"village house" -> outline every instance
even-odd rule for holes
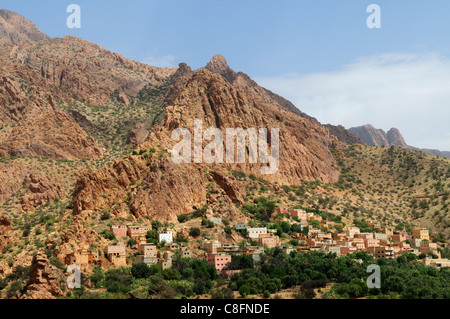
[[[137,240],[145,238],[147,232],[151,230],[151,227],[149,226],[128,226],[128,228],[127,233],[130,238]]]
[[[136,256],[136,263],[144,263],[148,265],[148,266],[157,264],[158,260],[156,256],[150,255],[140,255]]]
[[[450,267],[450,260],[446,259],[436,259],[426,258],[421,261],[426,265],[431,266],[435,266],[436,268],[449,267]]]
[[[172,262],[173,252],[169,251],[158,251],[157,256],[158,260],[157,264],[161,267],[162,270],[169,269],[172,267]]]
[[[374,237],[373,238],[375,239],[387,241],[388,239],[388,238],[387,234],[383,233],[374,233]]]
[[[422,241],[421,239],[415,237],[411,240],[411,244],[415,247],[420,247],[420,245]]]
[[[191,258],[192,254],[191,255],[191,251],[188,246],[182,246],[180,247],[181,257],[184,258]]]
[[[147,256],[150,255],[156,256],[157,252],[157,250],[156,245],[155,245],[152,243],[140,242],[138,245],[138,253],[140,253]]]
[[[378,247],[380,243],[381,242],[377,239],[365,239],[364,241],[366,249],[368,247]]]
[[[110,231],[114,233],[117,238],[127,237],[127,226],[125,225],[118,225],[116,226],[110,226]]]
[[[267,228],[248,228],[248,234],[249,238],[257,240],[261,234],[267,234]]]
[[[403,231],[399,231],[401,232],[394,232],[393,235],[390,236],[390,239],[393,241],[401,242],[406,240],[407,239],[408,233]]]
[[[289,209],[289,211],[288,211],[291,217],[296,217],[300,220],[307,221],[307,214],[304,210],[298,209]]]
[[[94,256],[89,250],[85,249],[80,249],[74,252],[73,252],[65,257],[65,265],[78,264],[76,265],[82,266],[86,266],[95,263]]]
[[[225,254],[221,253],[223,254],[208,254],[207,260],[209,264],[214,266],[218,272],[221,272],[224,267],[230,262],[231,262],[231,255]]]
[[[343,229],[346,234],[349,238],[351,238],[355,237],[355,234],[359,234],[360,232],[360,228],[356,227],[347,227]]]
[[[422,241],[420,244],[420,252],[424,254],[433,254],[439,256],[440,256],[440,254],[437,249],[438,247],[436,243],[434,243],[426,241]]]
[[[429,230],[424,228],[415,228],[417,229],[412,229],[412,236],[413,238],[417,238],[423,241],[424,240],[430,240],[429,234]]]
[[[173,236],[172,231],[159,231],[158,234],[158,242],[161,243],[164,241],[166,243],[172,243],[173,241]]]
[[[170,242],[172,243],[167,243],[163,246],[167,249],[173,252],[174,251],[178,250],[180,247],[181,246],[177,243]]]
[[[237,224],[233,227],[238,231],[241,230],[245,230],[247,229],[247,225],[245,224]]]
[[[239,246],[235,245],[224,245],[220,247],[219,246],[216,250],[216,253],[224,253],[229,254],[240,255],[241,253],[241,249]]]
[[[115,245],[113,246],[107,246],[106,250],[106,254],[109,261],[115,266],[125,266],[127,265],[126,260],[126,250],[124,245]]]
[[[358,233],[360,234],[355,234],[354,237],[357,238],[370,239],[374,239],[374,237],[373,233]]]
[[[258,240],[260,246],[263,247],[271,248],[275,248],[278,244],[279,239],[278,236],[274,236],[270,234],[260,234]]]
[[[217,253],[217,249],[221,247],[222,245],[219,241],[215,240],[211,240],[213,241],[207,241],[203,242],[203,248],[206,252],[210,254],[214,254]]]

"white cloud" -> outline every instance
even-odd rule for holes
[[[175,67],[177,66],[176,59],[174,56],[169,54],[169,55],[160,56],[160,57],[152,55],[148,55],[138,60],[141,62],[155,67],[166,68],[170,68]]]
[[[395,127],[399,128],[408,144],[423,148],[435,148],[450,152],[450,60],[437,54],[415,54],[387,53],[358,59],[353,63],[333,72],[309,74],[290,74],[269,78],[260,78],[256,79],[261,85],[289,99],[300,109],[323,123],[340,124],[348,128],[369,123],[385,130]]]

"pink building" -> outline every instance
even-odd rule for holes
[[[127,232],[128,236],[134,239],[143,238],[146,236],[147,232],[151,230],[151,227],[149,226],[128,226],[128,228]]]
[[[278,237],[270,234],[260,234],[258,240],[261,247],[275,248],[277,246],[278,242]]]
[[[127,226],[125,225],[119,225],[117,226],[110,226],[110,231],[114,233],[117,238],[126,237],[127,235]]]
[[[289,213],[291,217],[297,217],[297,218],[306,222],[307,220],[307,214],[304,210],[298,209],[289,209]]]
[[[231,262],[231,255],[225,254],[208,254],[208,264],[215,266],[215,267],[218,272],[221,272],[224,267],[230,262]]]

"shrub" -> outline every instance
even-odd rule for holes
[[[199,228],[191,228],[190,232],[189,233],[190,236],[194,237],[198,237],[200,234],[201,233]]]
[[[132,266],[131,271],[133,277],[138,278],[145,278],[149,277],[151,273],[151,269],[144,263],[137,263]]]

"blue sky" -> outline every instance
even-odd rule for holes
[[[194,68],[203,67],[216,52],[224,55],[233,69],[247,73],[263,85],[293,101],[300,109],[326,123],[341,124],[347,127],[369,123],[386,130],[393,126],[397,127],[403,132],[408,143],[417,146],[450,150],[450,133],[446,121],[450,116],[446,86],[450,81],[443,71],[449,70],[450,42],[448,37],[450,5],[448,0],[417,1],[411,0],[285,0],[275,1],[253,0],[128,0],[74,0],[8,1],[0,0],[0,8],[16,11],[36,23],[42,31],[53,37],[61,37],[70,34],[93,42],[132,59],[163,67],[175,66],[180,62],[186,62]],[[81,5],[82,29],[68,29],[66,7],[72,3]],[[376,2],[381,8],[382,29],[368,29],[366,6]]]

